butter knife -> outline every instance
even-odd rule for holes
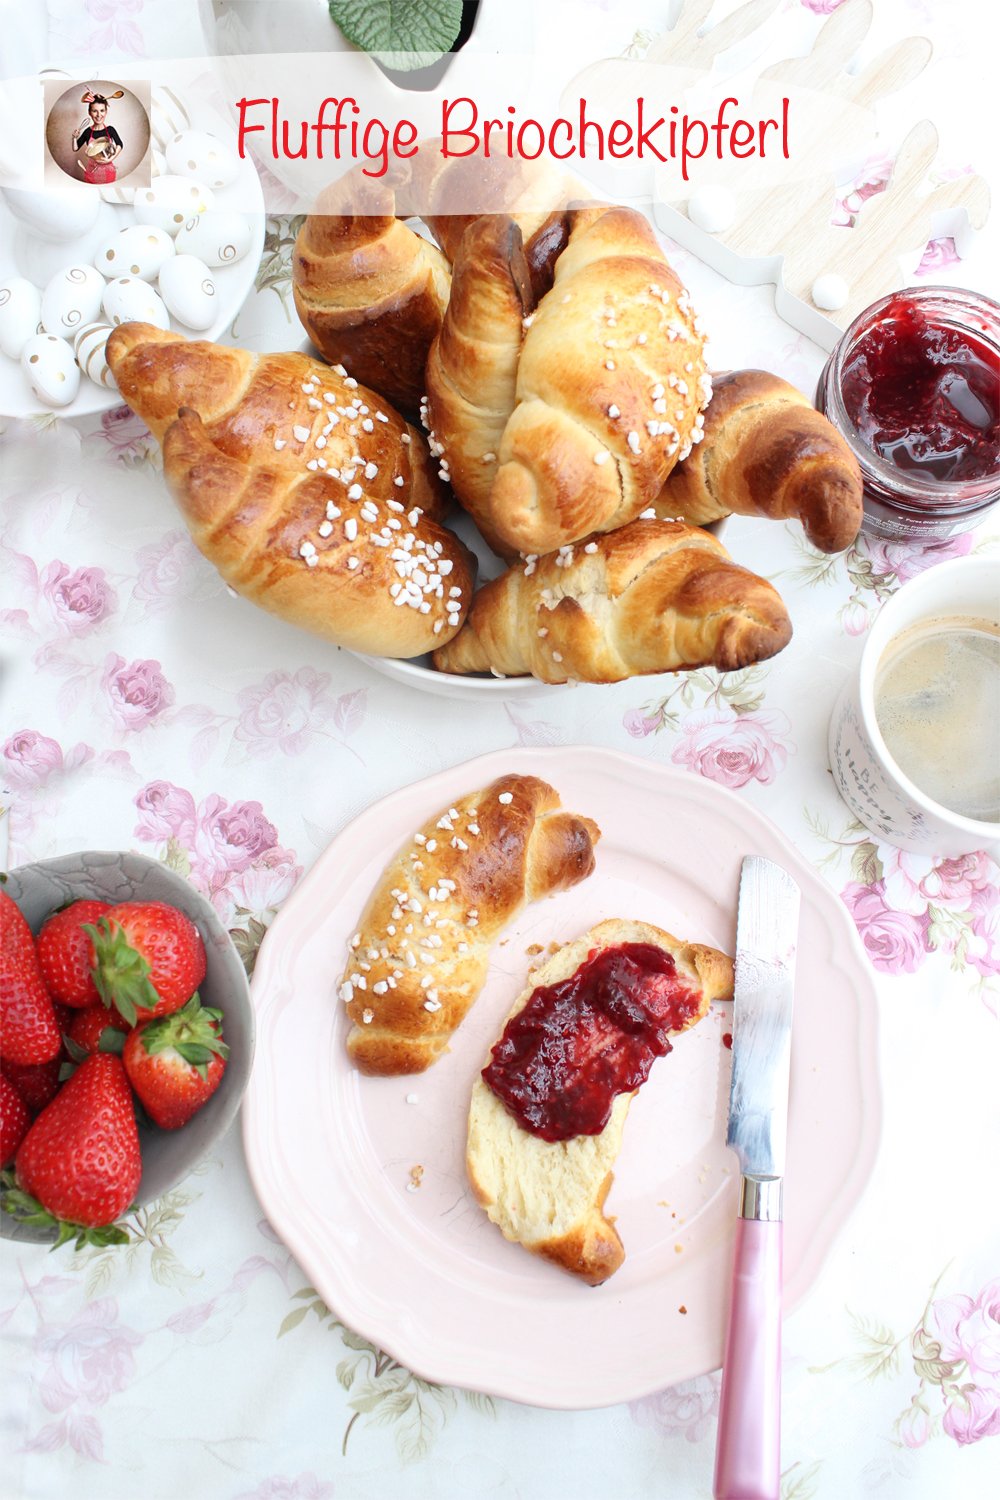
[[[761,856],[748,856],[742,863],[737,924],[730,1106],[727,1143],[736,1152],[742,1176],[735,1248],[732,1294],[725,1347],[713,1493],[716,1500],[778,1500],[780,1479],[780,1367],[782,1254],[782,1183],[785,1160],[794,969],[800,902],[799,888],[783,868]]]

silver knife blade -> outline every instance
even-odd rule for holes
[[[738,906],[732,1053],[733,1057],[727,1144],[736,1151],[744,1176],[780,1178],[784,1176],[794,972],[800,901],[799,888],[782,867],[758,855],[743,859]]]

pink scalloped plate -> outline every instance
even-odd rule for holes
[[[337,1317],[424,1378],[552,1408],[584,1409],[636,1398],[721,1365],[739,1174],[724,1141],[729,1088],[731,1005],[719,1004],[658,1063],[633,1103],[608,1200],[626,1249],[626,1262],[611,1280],[594,1290],[504,1240],[474,1201],[463,1170],[470,1087],[538,951],[616,915],[647,919],[684,938],[733,950],[740,861],[746,853],[761,853],[788,868],[802,890],[785,1199],[785,1306],[805,1294],[871,1173],[880,1127],[874,984],[853,925],[837,897],[778,829],[739,796],[688,773],[592,747],[494,752],[399,790],[366,810],[336,837],[283,908],[262,945],[252,986],[258,1025],[257,1058],[244,1105],[244,1141],[253,1183],[270,1220]],[[335,986],[364,901],[388,859],[430,814],[506,771],[537,774],[556,786],[565,806],[596,819],[602,830],[595,873],[578,888],[528,907],[494,947],[487,984],[444,1058],[424,1074],[392,1079],[362,1077],[347,1061],[346,1017]]]

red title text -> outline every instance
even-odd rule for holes
[[[521,115],[512,104],[500,117],[485,116],[472,98],[442,99],[439,137],[426,145],[446,158],[472,157],[521,159],[654,161],[679,166],[681,178],[689,182],[692,164],[702,159],[789,157],[789,99],[782,99],[779,118],[744,117],[737,97],[721,99],[714,117],[690,116],[674,104],[660,113],[640,97],[630,118],[603,119],[591,113],[587,100],[580,98],[578,110],[547,122]],[[314,120],[296,119],[284,112],[278,97],[237,100],[239,153],[243,157],[249,144],[264,157],[361,162],[365,176],[383,178],[394,160],[412,159],[420,149],[418,126],[406,118],[389,122],[365,114],[355,98],[324,98]]]

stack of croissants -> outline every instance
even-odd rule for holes
[[[827,553],[850,546],[861,522],[861,480],[856,458],[832,426],[793,386],[762,370],[709,374],[700,324],[647,219],[627,207],[588,204],[552,212],[424,216],[434,243],[392,212],[352,214],[332,190],[303,224],[294,251],[293,288],[298,315],[321,359],[298,353],[260,354],[196,341],[140,323],[120,324],[108,341],[108,361],[122,396],[163,444],[164,472],[197,545],[235,591],[275,614],[357,652],[383,657],[426,658],[440,672],[604,683],[707,665],[726,672],[777,654],[792,637],[787,610],[772,584],[734,563],[707,525],[731,513],[800,522],[810,542]],[[476,588],[477,559],[446,521],[457,500],[505,570]]]

